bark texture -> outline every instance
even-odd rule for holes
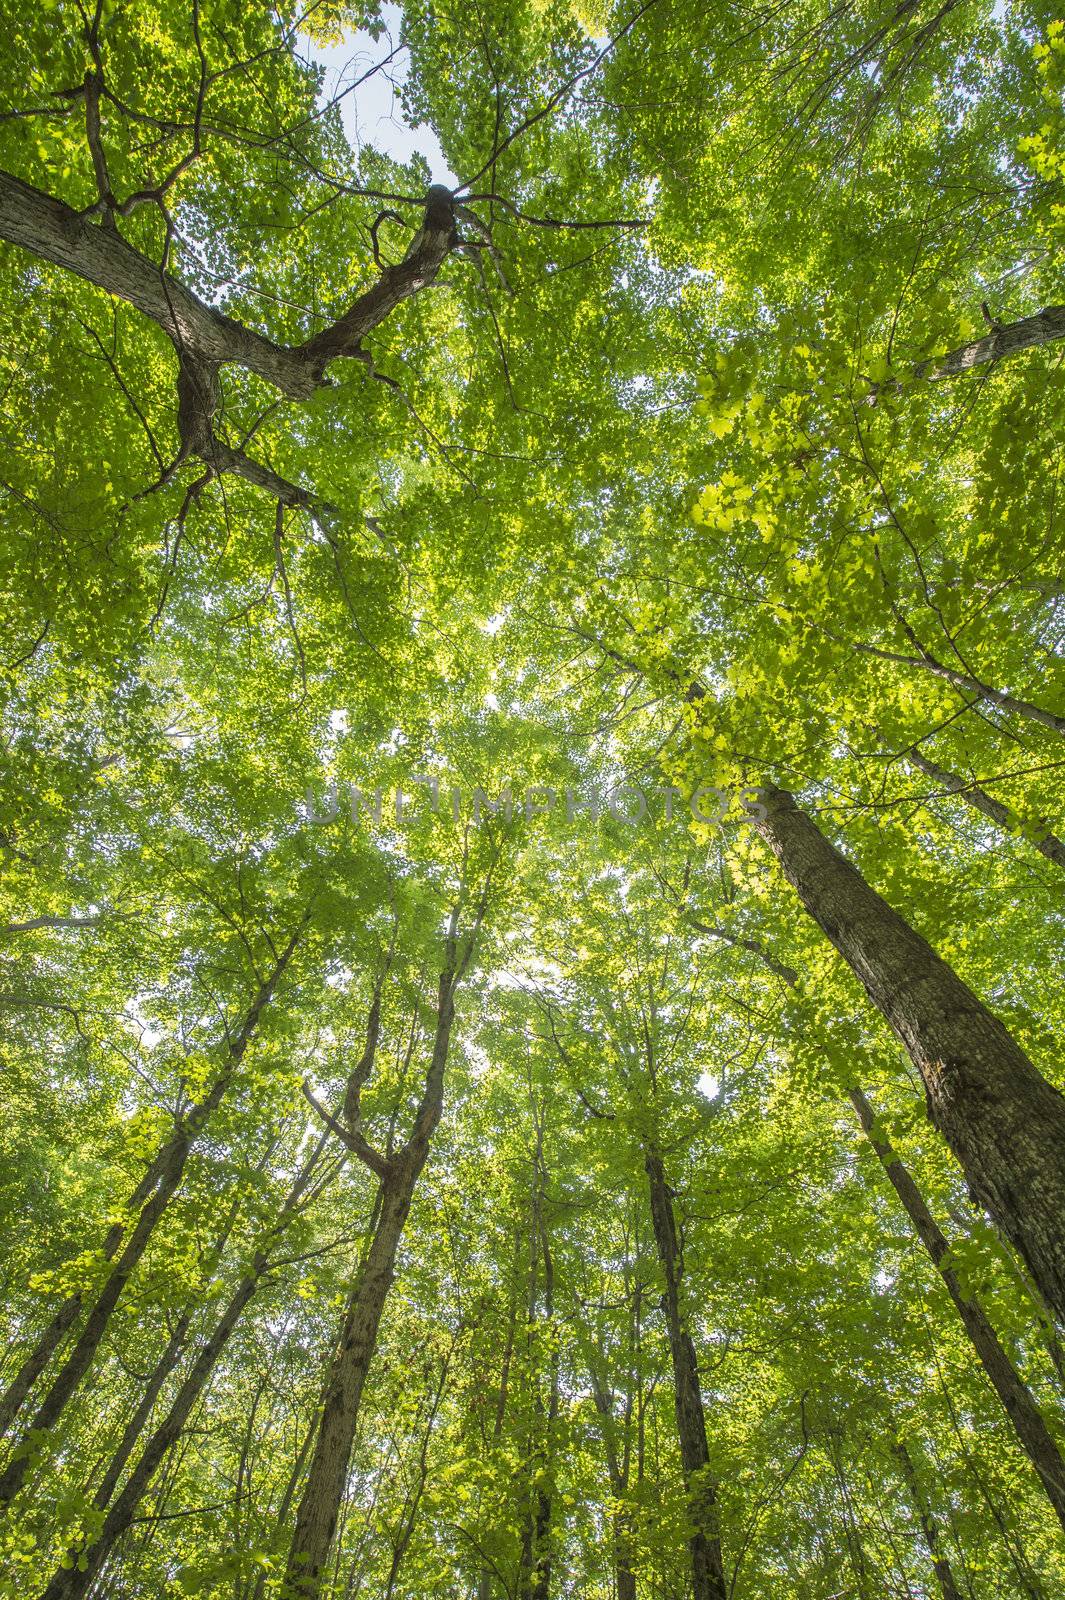
[[[959,1160],[975,1201],[989,1212],[1026,1263],[1049,1308],[1065,1322],[1065,1098],[1044,1079],[1003,1025],[922,938],[869,884],[796,805],[790,793],[768,785],[759,792],[767,815],[755,823],[809,912],[854,971],[907,1050],[924,1080],[929,1116]]]
[[[394,1275],[396,1256],[417,1183],[443,1110],[444,1077],[455,1011],[455,991],[472,952],[472,934],[460,959],[456,941],[457,910],[452,915],[447,942],[447,958],[438,985],[435,1037],[423,1091],[408,1140],[393,1156],[385,1157],[369,1145],[361,1128],[360,1091],[372,1069],[379,1031],[381,982],[377,985],[370,1011],[365,1052],[350,1076],[345,1106],[346,1128],[327,1115],[327,1123],[379,1178],[374,1229],[370,1246],[347,1305],[338,1347],[332,1360],[308,1474],[297,1512],[284,1586],[286,1593],[308,1600],[318,1597],[342,1506],[363,1391],[375,1349],[380,1322]]]
[[[1065,306],[1053,306],[1009,324],[998,323],[981,339],[970,342],[940,356],[920,363],[914,369],[915,378],[936,380],[961,375],[979,366],[997,362],[1005,358],[1065,337]]]
[[[339,1347],[332,1363],[309,1471],[297,1512],[286,1581],[295,1596],[317,1597],[333,1540],[344,1495],[363,1391],[376,1345],[380,1321],[394,1276],[396,1255],[413,1196],[420,1163],[381,1185],[379,1217],[363,1269],[348,1302]]]

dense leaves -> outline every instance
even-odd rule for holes
[[[1065,957],[1061,505],[1065,25],[1039,5],[962,0],[694,7],[680,1],[243,7],[234,0],[8,0],[0,81],[0,358],[3,364],[0,895],[0,1215],[4,1221],[0,1596],[530,1600],[868,1600],[885,1595],[1050,1600],[1065,1588],[1065,1114],[1059,1093]],[[398,154],[375,114],[384,98],[447,164]]]

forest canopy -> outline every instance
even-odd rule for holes
[[[1065,1595],[1065,807],[1064,547],[1058,501],[1065,413],[1065,23],[1035,0],[467,0],[463,1],[0,0],[0,609],[0,1297],[0,1600],[985,1600]]]

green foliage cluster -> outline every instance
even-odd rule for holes
[[[1064,1331],[937,1130],[904,1047],[736,804],[718,824],[692,817],[694,790],[779,784],[1002,1021],[1051,1084],[1063,1087],[1062,526],[1065,25],[1036,0],[796,0],[790,7],[518,1],[246,6],[235,0],[0,0],[0,499],[0,1004],[3,1387],[17,1382],[64,1316],[3,1444],[0,1598],[299,1600],[289,1556],[322,1412],[381,1229],[391,1164],[420,1124],[457,957],[441,1116],[396,1243],[319,1594],[380,1600],[867,1600],[886,1595],[1049,1600],[1065,1591],[1063,1527],[972,1345],[948,1282],[981,1311],[1065,1457]],[[296,350],[405,271],[422,241],[429,165],[350,138],[343,112],[398,62],[402,114],[434,130],[459,183],[446,259],[295,396],[235,356],[220,359],[213,456],[189,449],[177,399],[183,336],[61,253],[82,224],[278,349]],[[168,1150],[181,1169],[106,1316],[85,1373],[54,1418],[37,1411],[136,1238]],[[676,796],[633,826],[605,808],[567,818],[560,796],[626,783]],[[876,1152],[891,1146],[948,1243],[933,1262]],[[14,220],[26,185],[71,209],[35,243]],[[685,1458],[682,1374],[690,1347],[706,1455]],[[152,1439],[201,1368],[189,1410],[138,1487]],[[364,795],[360,812],[307,820],[331,784]],[[511,788],[516,812],[472,823],[468,796]],[[698,1587],[696,1538],[718,1544],[725,1588]],[[345,89],[316,64],[326,46],[352,56]],[[544,815],[521,808],[534,787],[558,797]],[[871,1133],[853,1113],[856,1088],[873,1104]]]

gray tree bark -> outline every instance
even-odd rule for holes
[[[370,1012],[366,1050],[349,1080],[345,1109],[347,1128],[328,1117],[329,1124],[378,1176],[377,1219],[370,1247],[348,1301],[338,1347],[330,1368],[310,1465],[297,1513],[284,1584],[285,1592],[302,1600],[317,1600],[342,1505],[366,1378],[374,1355],[380,1323],[394,1275],[396,1255],[414,1195],[443,1107],[444,1077],[455,1011],[455,992],[472,952],[472,933],[460,958],[456,943],[457,909],[450,921],[445,966],[439,979],[434,1044],[422,1094],[409,1139],[394,1155],[386,1158],[370,1147],[362,1132],[358,1095],[372,1068],[380,1016],[380,982]]]
[[[212,423],[220,401],[219,367],[237,364],[266,381],[289,400],[307,400],[326,379],[326,368],[337,358],[365,356],[359,341],[386,318],[401,302],[428,286],[458,242],[453,195],[444,186],[433,185],[427,193],[422,225],[401,262],[385,268],[339,319],[298,346],[282,346],[209,306],[176,278],[127,243],[114,226],[105,226],[7,172],[0,171],[0,237],[128,302],[165,331],[178,355],[177,410],[181,448],[175,467],[191,457],[200,457],[212,476],[235,473],[285,503],[329,510],[311,491],[294,484],[215,437]]]
[[[988,794],[976,784],[944,769],[925,756],[914,746],[907,754],[906,760],[946,791],[956,795],[1007,832],[1016,832],[1016,821],[1008,807]],[[1032,840],[1035,848],[1055,865],[1065,870],[1065,843],[1047,827],[1046,833]]]

